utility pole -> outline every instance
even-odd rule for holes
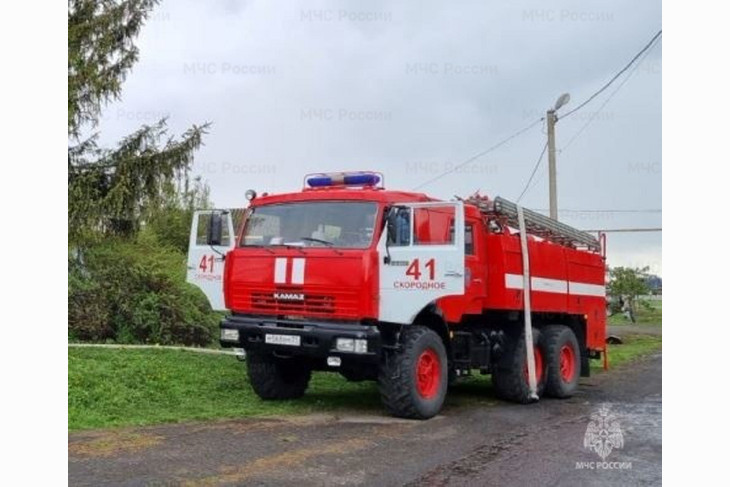
[[[547,111],[546,119],[547,123],[548,147],[548,158],[549,180],[549,217],[557,221],[558,220],[557,197],[557,184],[555,142],[555,124],[557,121],[557,116],[554,108]]]
[[[547,125],[548,145],[549,184],[549,215],[551,219],[558,220],[557,195],[557,176],[556,161],[555,138],[555,125],[558,121],[557,110],[568,103],[570,99],[569,93],[563,93],[557,100],[553,108],[549,109],[546,116]]]

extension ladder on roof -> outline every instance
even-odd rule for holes
[[[592,251],[600,251],[601,247],[598,239],[590,234],[579,230],[534,211],[523,208],[525,224],[527,233],[561,245],[577,248],[586,248]],[[501,222],[514,228],[519,228],[517,204],[497,196],[493,201],[479,196],[473,196],[464,201],[477,206],[482,213],[495,216]]]

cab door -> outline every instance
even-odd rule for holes
[[[225,254],[235,246],[235,237],[231,212],[227,210],[201,210],[194,213],[191,228],[189,243],[186,280],[202,290],[214,310],[225,310],[223,291],[223,280],[224,260]],[[208,245],[208,232],[212,214],[221,215],[222,237],[218,245]]]
[[[391,207],[386,218],[386,226],[378,243],[379,263],[379,317],[381,321],[405,324],[411,324],[419,312],[430,303],[443,296],[459,296],[464,294],[465,281],[464,230],[464,210],[462,202],[428,202],[401,204]]]

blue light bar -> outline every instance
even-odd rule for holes
[[[321,176],[319,177],[314,177],[307,179],[307,184],[311,187],[321,187],[332,186],[332,179],[329,177]]]
[[[310,177],[306,179],[307,184],[313,188],[335,186],[376,186],[381,180],[381,175],[373,173],[361,173],[339,173],[321,174]]]
[[[380,181],[380,176],[376,174],[368,173],[363,173],[359,174],[345,175],[344,180],[344,185],[361,185],[365,186],[370,185],[377,185]]]

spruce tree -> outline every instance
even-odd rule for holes
[[[159,0],[70,0],[68,14],[68,206],[69,242],[77,246],[111,235],[129,236],[135,234],[144,220],[170,200],[182,181],[187,185],[188,172],[195,152],[200,146],[208,124],[191,127],[178,138],[168,135],[165,118],[153,124],[143,126],[124,138],[113,148],[98,147],[98,137],[94,132],[103,109],[107,104],[120,98],[124,81],[138,59],[139,52],[135,41],[148,16]]]

